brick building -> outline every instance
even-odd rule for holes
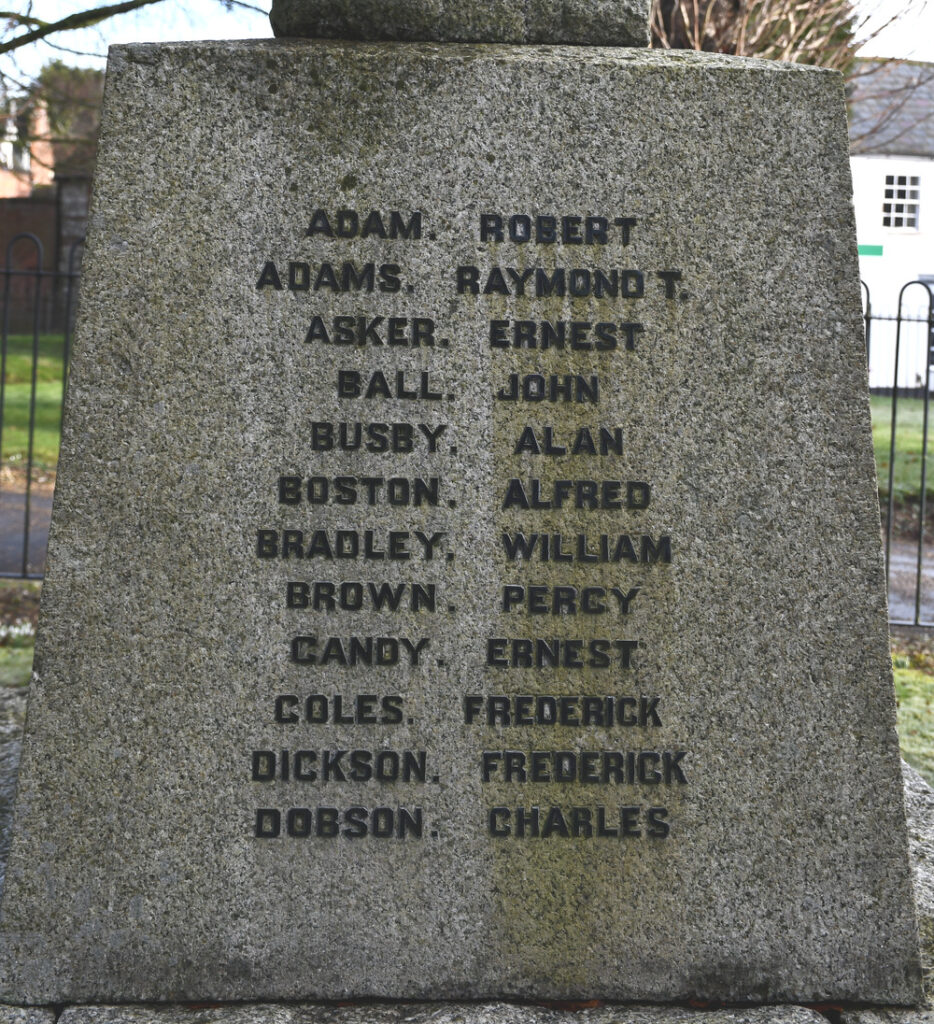
[[[64,274],[80,265],[80,243],[86,231],[91,175],[87,160],[75,161],[54,144],[45,105],[40,103],[29,109],[17,109],[15,101],[10,103],[0,121],[0,272],[7,267],[18,272],[2,282],[9,291],[9,311],[0,310],[7,317],[10,330],[16,332],[31,329],[37,280],[35,274],[23,275],[22,270]],[[62,327],[63,284],[43,276],[39,288],[40,330],[56,330]],[[13,238],[27,233],[38,239],[39,247],[30,239],[19,239],[14,245]],[[6,305],[1,294],[0,304]]]

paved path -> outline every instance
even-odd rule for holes
[[[22,570],[24,547],[25,497],[24,493],[0,487],[0,575],[20,574]],[[27,563],[28,574],[41,574],[44,567],[52,503],[52,493],[45,489],[32,491],[30,498],[30,516],[29,557]]]
[[[889,596],[889,620],[912,622],[914,618],[916,593],[918,548],[916,541],[894,539],[890,559]],[[920,621],[934,624],[934,543],[927,542],[923,549]]]

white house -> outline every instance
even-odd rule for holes
[[[900,327],[897,386],[910,389],[924,385],[932,297],[924,283],[934,292],[934,64],[915,62],[863,62],[850,94],[851,161],[861,277],[871,305],[869,360],[871,387],[891,388],[895,382],[896,321],[899,308],[905,321]]]

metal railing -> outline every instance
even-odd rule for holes
[[[928,453],[930,448],[932,349],[934,342],[934,290],[929,282],[917,280],[906,283],[899,289],[894,315],[874,313],[869,288],[863,283],[864,318],[871,391],[876,396],[890,396],[889,427],[887,458],[884,516],[885,568],[889,599],[889,622],[895,626],[934,627],[934,549],[928,523]],[[912,402],[911,417],[915,418],[920,401],[920,452],[907,451],[899,443],[907,428],[899,426],[900,399]],[[900,494],[896,469],[900,459],[917,467],[917,479],[909,479],[910,494]]]
[[[36,470],[54,472],[54,466],[36,464],[36,433],[40,367],[49,375],[54,392],[56,379],[61,382],[60,396],[52,399],[59,422],[66,392],[82,241],[72,245],[67,253],[64,270],[47,269],[43,243],[32,233],[14,235],[6,247],[4,264],[0,268],[0,453],[5,457],[11,446],[9,436],[12,431],[25,431],[24,451],[17,451],[13,458],[0,459],[0,578],[39,579],[43,577],[51,502],[51,488],[42,487]],[[10,380],[10,367],[15,359],[20,369],[26,356],[28,382]],[[27,397],[26,423],[12,423],[11,408],[22,414],[22,397]]]

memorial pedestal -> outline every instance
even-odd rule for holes
[[[819,69],[724,57],[601,48],[297,41],[118,46],[113,48],[16,825],[2,916],[2,996],[15,1002],[463,999],[915,1003],[921,996],[894,719],[841,80]]]

